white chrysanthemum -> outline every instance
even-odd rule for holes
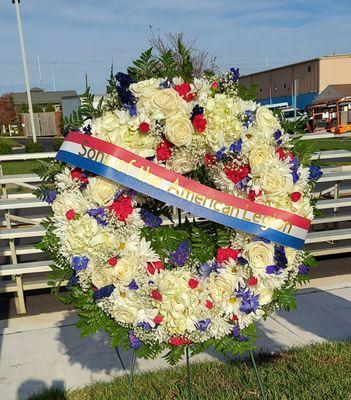
[[[76,214],[83,214],[90,208],[87,200],[80,190],[77,188],[58,194],[56,198],[52,204],[52,209],[54,213],[54,217],[57,219],[66,219],[66,212],[70,210],[74,210]]]

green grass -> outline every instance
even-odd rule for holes
[[[306,145],[306,149],[309,149],[313,151],[313,152],[317,151],[336,150],[344,149],[345,150],[351,151],[351,138],[348,138],[344,137],[346,138],[318,139],[314,139],[303,141],[304,143],[304,148]]]
[[[33,171],[38,165],[38,160],[23,160],[21,161],[10,161],[4,162],[2,163],[3,169],[3,173],[4,175],[13,174],[24,174],[33,173]]]
[[[351,400],[351,340],[343,342],[324,343],[294,349],[274,356],[268,355],[257,356],[256,360],[260,375],[266,389],[267,400]],[[259,400],[259,394],[253,369],[249,360],[228,363],[212,362],[193,363],[191,367],[193,386],[193,400]],[[139,374],[135,376],[133,388],[133,400],[176,400],[187,399],[185,367],[181,366],[173,368]],[[115,378],[111,383],[96,383],[81,389],[64,392],[58,389],[48,389],[40,394],[31,396],[29,400],[121,400],[127,398],[128,384],[127,376]]]

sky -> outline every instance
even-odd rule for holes
[[[197,47],[217,57],[217,65],[223,70],[238,65],[242,74],[258,71],[319,56],[351,52],[350,0],[135,0],[21,0],[20,6],[30,78],[31,87],[37,86],[53,91],[55,81],[56,90],[77,90],[80,94],[85,88],[85,72],[93,92],[104,93],[110,67],[113,61],[115,71],[125,71],[127,67],[141,52],[149,47],[150,28],[159,33],[184,33],[188,40],[196,39]],[[15,10],[11,0],[0,0],[0,93],[24,90],[24,80]],[[41,80],[38,65],[39,55],[41,70]]]

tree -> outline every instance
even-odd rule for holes
[[[185,40],[183,33],[173,33],[163,34],[156,32],[150,26],[149,42],[159,54],[159,56],[165,56],[170,50],[174,58],[179,65],[183,63],[183,58],[184,56],[183,49],[186,49],[190,56],[190,60],[193,67],[193,73],[195,77],[199,77],[206,73],[214,73],[218,70],[218,66],[216,64],[216,57],[212,56],[207,51],[196,49],[196,40]]]
[[[39,113],[43,112],[43,111],[42,107],[38,104],[33,104],[33,113]]]
[[[54,112],[55,110],[55,108],[53,104],[52,103],[48,103],[45,107],[45,112]]]
[[[13,101],[12,95],[8,93],[1,96],[0,97],[0,125],[9,125],[13,123],[16,119],[17,114],[16,113]]]
[[[22,105],[21,103],[20,112],[21,114],[26,113],[30,112],[29,111],[29,107],[28,104],[23,103]]]

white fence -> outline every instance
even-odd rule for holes
[[[53,158],[56,153],[39,153],[35,154],[5,155],[0,157],[0,183],[1,189],[0,216],[0,259],[4,262],[0,266],[0,293],[11,292],[15,293],[17,313],[26,313],[24,291],[47,287],[47,273],[50,269],[51,262],[34,246],[46,232],[39,222],[50,212],[49,205],[39,200],[34,196],[33,191],[40,182],[39,177],[29,171],[16,175],[3,175],[3,163],[21,160],[29,160]],[[347,225],[351,220],[351,166],[349,167],[333,167],[325,168],[323,176],[320,180],[314,194],[318,198],[317,209],[322,210],[324,214],[313,221],[313,229],[308,235],[306,242],[306,248],[315,256],[346,253],[351,252],[351,228]],[[322,152],[314,155],[313,159],[331,160],[345,158],[351,158],[351,152],[341,150]],[[184,212],[181,217],[185,218]]]

